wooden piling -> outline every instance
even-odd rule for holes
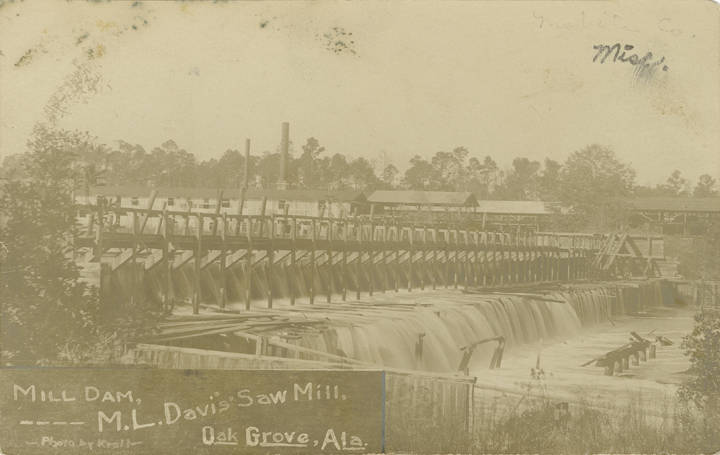
[[[347,220],[343,215],[343,220],[342,224],[343,228],[342,256],[341,284],[342,288],[342,300],[343,302],[347,300],[347,263],[348,241],[348,224]]]
[[[245,308],[249,311],[251,307],[251,291],[252,285],[253,263],[253,253],[252,218],[246,216],[247,244],[245,276]]]
[[[356,299],[360,301],[361,295],[361,280],[362,258],[363,246],[362,231],[360,223],[356,219],[355,221],[354,227],[355,225],[357,244],[356,273]]]
[[[334,290],[333,275],[333,255],[332,246],[333,236],[332,221],[328,217],[327,226],[326,242],[327,266],[327,288],[326,299],[327,303],[331,303],[333,290]]]
[[[167,210],[163,210],[163,260],[165,261],[166,275],[166,293],[165,291],[163,306],[165,311],[168,311],[174,307],[174,302],[173,267],[173,255],[170,250],[171,246],[172,227],[168,215]]]
[[[296,261],[296,244],[297,222],[297,218],[293,217],[291,221],[291,248],[290,252],[291,270],[293,274],[297,274],[298,272]],[[290,304],[295,306],[295,300],[296,296],[295,285],[294,281],[289,277],[288,280],[288,286],[290,297]]]
[[[409,248],[408,271],[409,269],[408,276],[408,292],[412,292],[413,268],[414,246],[414,226],[411,225],[408,229],[409,229]]]
[[[385,293],[389,286],[388,260],[388,227],[387,222],[383,222],[383,246],[382,259],[383,263],[382,267],[383,277],[382,283],[383,283],[382,293]]]
[[[267,306],[270,309],[273,305],[274,257],[274,248],[275,224],[276,224],[275,215],[271,215],[270,220],[268,245],[266,254],[267,256]]]
[[[227,238],[226,234],[227,230],[227,213],[222,213],[221,249],[219,258],[220,270],[220,307],[225,308],[227,300],[227,279],[226,264],[227,246],[226,244]]]
[[[202,241],[203,233],[203,216],[199,214],[197,215],[198,225],[198,230],[196,238],[196,246],[194,254],[194,275],[193,298],[192,302],[193,306],[193,314],[199,314],[199,306],[202,298],[201,281],[201,264],[203,252],[203,245]]]
[[[425,286],[425,276],[427,273],[427,227],[423,225],[422,231],[423,235],[422,240],[421,265],[419,267],[420,271],[419,276],[420,284],[420,290],[424,290]]]
[[[316,221],[317,220],[313,219],[311,225],[312,230],[311,235],[310,267],[309,294],[309,303],[314,305],[315,289],[315,285],[316,251]]]
[[[394,258],[393,279],[394,289],[396,293],[399,292],[400,262],[399,255],[400,257],[399,248],[400,239],[399,235],[400,233],[398,224],[395,224],[393,237],[394,243]]]

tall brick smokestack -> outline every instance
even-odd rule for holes
[[[280,159],[280,177],[276,187],[279,189],[287,189],[288,185],[288,178],[289,144],[289,122],[283,122],[281,128],[281,136]]]

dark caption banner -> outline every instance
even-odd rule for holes
[[[163,453],[370,453],[383,451],[384,413],[384,379],[382,371],[194,370],[38,368],[33,369],[0,369],[0,450],[10,454],[82,453],[114,454]]]

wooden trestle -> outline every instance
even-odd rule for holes
[[[278,215],[269,216],[178,211],[137,208],[108,208],[93,205],[80,207],[88,216],[75,241],[76,251],[86,247],[92,252],[89,261],[101,261],[101,294],[107,298],[152,299],[169,308],[179,301],[191,301],[194,313],[199,313],[202,304],[223,307],[229,302],[244,302],[248,310],[252,300],[263,299],[270,308],[276,298],[286,298],[294,305],[296,298],[307,297],[311,304],[318,298],[346,300],[351,292],[357,300],[365,293],[444,287],[477,287],[581,279],[589,276],[592,261],[604,237],[583,234],[539,233],[522,235],[496,232],[483,232],[451,226],[407,225],[396,219],[368,216],[330,218]]]

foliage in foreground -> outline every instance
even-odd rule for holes
[[[716,430],[718,422],[691,407],[676,403],[670,408],[663,409],[661,415],[650,415],[643,404],[637,401],[607,409],[595,408],[586,403],[571,407],[566,415],[558,414],[558,403],[548,399],[541,398],[526,402],[523,408],[498,413],[490,416],[484,428],[478,432],[472,451],[476,453],[546,453],[569,454],[600,453],[713,453],[720,447],[720,436]]]
[[[680,398],[693,403],[707,415],[720,423],[720,308],[707,308],[699,311],[695,316],[695,325],[693,331],[683,339],[682,347],[690,358],[692,379],[683,384],[680,389]]]
[[[87,145],[83,135],[38,128],[29,144],[30,151],[24,159],[24,176],[6,181],[0,189],[0,240],[5,247],[2,262],[0,344],[3,364],[91,363],[111,360],[115,346],[124,337],[116,328],[116,318],[101,307],[97,288],[81,280],[81,271],[74,258],[73,238],[76,215],[71,193],[79,180],[75,159]],[[122,308],[123,316],[133,318],[133,310]]]

